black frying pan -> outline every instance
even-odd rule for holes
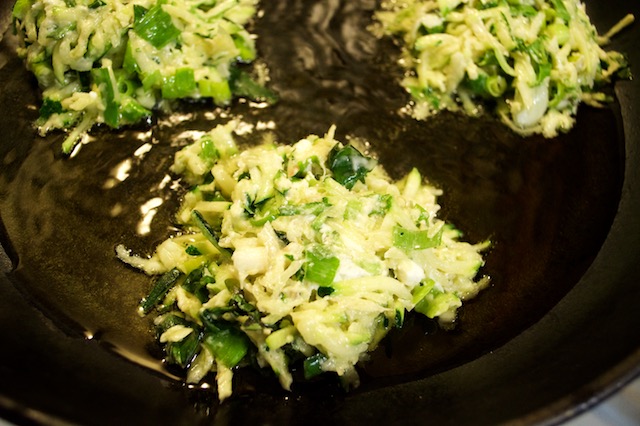
[[[378,41],[363,30],[369,23],[374,1],[334,1],[290,0],[263,3],[264,16],[256,25],[259,52],[270,69],[272,85],[282,100],[272,108],[256,109],[239,102],[229,110],[249,123],[276,122],[275,134],[283,143],[326,130],[335,122],[340,139],[347,135],[366,139],[390,173],[397,178],[414,165],[444,191],[442,216],[462,229],[470,242],[490,237],[494,242],[483,271],[492,277],[492,286],[462,308],[455,330],[443,331],[430,321],[410,316],[406,327],[392,333],[361,369],[362,387],[346,395],[332,379],[298,383],[291,394],[280,390],[274,378],[245,370],[237,375],[235,397],[220,405],[211,389],[187,389],[176,375],[161,366],[148,319],[139,319],[134,307],[150,286],[148,278],[115,260],[113,248],[120,243],[145,253],[170,233],[171,218],[178,201],[168,188],[159,186],[186,131],[210,129],[219,120],[211,119],[212,105],[202,103],[183,104],[174,116],[161,116],[150,125],[115,132],[99,128],[73,159],[59,155],[60,133],[40,139],[30,125],[37,115],[38,89],[14,53],[15,41],[8,28],[11,2],[1,2],[0,21],[5,36],[0,43],[0,231],[2,246],[0,288],[0,415],[17,423],[52,423],[58,420],[83,424],[309,424],[330,422],[344,424],[550,424],[565,420],[609,395],[637,375],[640,359],[640,194],[639,81],[617,82],[617,102],[605,109],[580,108],[576,128],[554,140],[517,137],[490,118],[472,119],[446,113],[421,124],[396,113],[409,100],[397,84],[397,51],[389,41]],[[601,33],[630,11],[640,17],[640,3],[620,0],[604,2],[587,1],[588,11]],[[637,75],[640,71],[640,27],[636,25],[615,38],[611,47],[626,52]],[[164,199],[146,235],[136,235],[140,205],[152,198]],[[115,171],[123,164],[132,164],[126,179],[116,179]],[[143,157],[134,154],[145,142],[152,148]]]

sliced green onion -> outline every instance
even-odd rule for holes
[[[102,0],[95,0],[87,6],[90,9],[96,9],[100,7],[104,6],[107,4]]]
[[[206,222],[201,213],[196,210],[193,210],[191,215],[196,225],[206,237],[208,241],[212,243],[219,252],[221,256],[226,258],[231,257],[231,252],[227,249],[220,246],[214,231],[210,225]]]
[[[536,71],[536,80],[530,85],[533,87],[540,85],[548,76],[549,78],[552,68],[552,64],[549,62],[545,62],[547,63],[538,64]]]
[[[233,306],[224,306],[224,307],[220,307],[205,309],[200,312],[200,317],[204,326],[209,330],[213,332],[217,332],[229,326],[223,318],[223,315],[233,311]]]
[[[430,318],[435,318],[449,311],[454,310],[462,305],[462,303],[459,297],[452,293],[444,293],[432,289],[432,291],[428,294],[415,306],[414,310]]]
[[[278,211],[281,216],[308,215],[312,215],[317,216],[331,206],[326,197],[322,199],[324,200],[317,202],[312,202],[303,204],[295,205],[284,205],[279,208]]]
[[[557,15],[567,23],[569,23],[571,19],[571,17],[563,1],[564,0],[550,0],[553,5],[555,10],[557,13]]]
[[[13,18],[20,20],[24,20],[27,14],[32,6],[32,0],[17,0],[13,7],[12,14]]]
[[[206,97],[211,97],[217,105],[226,105],[230,102],[232,98],[232,94],[231,89],[227,81],[215,81],[203,79],[198,81],[198,89],[201,96]]]
[[[507,88],[507,82],[505,78],[500,75],[488,75],[485,73],[480,73],[477,79],[473,80],[468,80],[467,86],[477,95],[487,98],[497,98],[503,95]]]
[[[232,93],[238,96],[243,96],[255,101],[264,102],[271,104],[275,103],[278,99],[275,93],[257,82],[246,72],[240,70],[235,67],[231,69],[230,85]]]
[[[105,106],[104,117],[105,123],[114,128],[119,127],[120,123],[119,105],[116,101],[116,89],[108,68],[103,67],[101,68],[95,68],[91,70],[91,75],[94,82],[99,87]]]
[[[243,333],[232,328],[228,328],[213,332],[206,333],[202,343],[213,355],[215,359],[219,361],[228,368],[233,368],[241,361],[248,352],[249,344],[248,339]]]
[[[164,80],[159,70],[157,70],[152,73],[147,75],[142,78],[142,83],[143,89],[147,91],[154,88],[161,88]]]
[[[486,90],[489,95],[495,98],[497,98],[503,95],[507,88],[507,82],[505,78],[499,75],[494,75],[488,77],[486,81]]]
[[[431,279],[428,279],[420,283],[420,286],[416,287],[412,290],[412,302],[415,306],[417,304],[431,291],[435,284],[435,281]]]
[[[406,88],[414,99],[424,102],[428,102],[434,110],[439,110],[441,107],[440,98],[435,92],[432,87],[424,87],[424,88],[417,86],[407,86]]]
[[[180,34],[180,30],[174,26],[170,15],[162,9],[161,4],[158,4],[145,12],[143,7],[135,5],[134,10],[135,15],[133,28],[135,33],[158,49],[162,48],[177,38]]]
[[[525,44],[522,40],[518,40],[517,46],[518,44],[517,50],[526,53],[530,56],[533,65],[536,72],[536,79],[532,86],[535,87],[542,83],[545,78],[549,76],[552,68],[552,64],[549,55],[544,46],[543,40],[539,38],[531,44]]]
[[[192,332],[182,340],[178,342],[169,342],[165,348],[166,354],[167,354],[166,359],[168,363],[175,364],[185,369],[194,359],[197,354],[201,344],[202,334],[197,332]]]
[[[404,308],[398,308],[395,310],[394,325],[397,328],[401,328],[404,324],[405,312],[406,312]]]
[[[554,23],[546,27],[545,33],[551,38],[555,37],[557,40],[559,46],[563,46],[569,41],[570,35],[569,28],[565,25],[561,23]]]
[[[190,293],[195,295],[201,302],[205,302],[209,297],[209,293],[206,287],[207,283],[211,282],[213,277],[203,276],[204,272],[204,265],[201,266],[191,271],[187,276],[182,284],[183,288]]]
[[[129,41],[125,50],[125,54],[123,62],[123,69],[131,74],[140,74],[141,72],[140,68],[133,55],[131,44]]]
[[[553,108],[557,107],[559,103],[565,99],[567,95],[567,87],[561,83],[552,84],[550,88],[555,89],[555,93],[549,102],[549,108]]]
[[[145,315],[152,310],[164,297],[171,288],[175,285],[177,281],[183,274],[179,269],[173,267],[173,269],[163,274],[158,280],[147,297],[143,299],[140,305],[141,310]]]
[[[206,136],[201,139],[200,144],[201,149],[198,155],[201,159],[206,160],[214,161],[218,159],[220,155],[215,145],[215,144],[210,136]]]
[[[441,228],[435,235],[430,236],[428,230],[410,230],[396,225],[393,230],[393,245],[398,248],[405,251],[426,249],[440,245],[443,229]]]
[[[509,2],[509,7],[512,15],[516,16],[521,15],[527,17],[532,17],[536,16],[538,12],[536,8],[530,5],[526,4],[521,4],[514,2]]]
[[[71,24],[59,27],[49,33],[49,37],[55,40],[60,40],[66,36],[69,32],[74,31],[76,30],[77,26],[76,22],[71,23]]]
[[[242,61],[246,62],[250,62],[254,60],[256,56],[256,52],[255,47],[250,39],[234,34],[233,33],[232,38],[235,46],[239,52],[239,57]]]
[[[280,329],[273,332],[266,338],[265,342],[270,350],[274,350],[278,349],[287,344],[292,342],[295,334],[296,334],[296,330],[295,326],[291,325]]]
[[[194,71],[192,68],[185,67],[177,69],[174,75],[164,79],[164,83],[161,90],[163,98],[168,99],[176,99],[186,97],[188,97],[194,93],[197,87],[194,75]]]
[[[256,321],[260,321],[261,314],[259,310],[255,306],[245,300],[241,293],[237,293],[232,296],[231,300],[235,308],[236,308]]]
[[[321,353],[317,353],[305,359],[303,363],[304,377],[308,380],[319,375],[323,373],[322,366],[327,359],[325,355]]]
[[[142,120],[151,116],[151,111],[145,108],[137,101],[131,97],[127,96],[123,100],[119,108],[119,113],[122,120],[122,124],[134,124],[139,122]]]
[[[328,286],[332,284],[340,264],[339,259],[319,247],[317,247],[306,252],[305,275],[306,280],[317,283],[321,286]]]
[[[163,318],[162,322],[156,327],[156,332],[158,336],[162,335],[166,331],[172,327],[176,325],[182,325],[186,327],[194,328],[194,324],[188,321],[184,318],[175,314],[166,314]]]

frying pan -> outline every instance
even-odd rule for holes
[[[241,101],[222,111],[205,102],[183,103],[172,113],[160,114],[152,123],[115,131],[96,129],[91,141],[70,158],[60,155],[61,133],[39,138],[31,124],[37,115],[38,89],[15,54],[15,40],[10,29],[10,2],[4,0],[0,9],[0,160],[1,274],[0,279],[0,416],[19,424],[317,424],[331,422],[335,424],[557,424],[587,409],[628,383],[640,369],[640,193],[640,83],[636,79],[615,84],[615,102],[605,109],[579,108],[577,127],[556,139],[520,138],[489,117],[469,118],[447,112],[421,123],[397,113],[409,98],[398,86],[397,49],[390,40],[377,40],[366,31],[376,2],[289,0],[263,3],[264,14],[255,24],[258,48],[281,100],[271,108],[258,108]],[[491,276],[491,286],[462,308],[453,330],[443,330],[429,320],[409,316],[403,329],[393,331],[361,368],[362,386],[347,393],[331,377],[296,384],[291,392],[282,391],[271,376],[248,370],[237,373],[235,396],[219,405],[211,388],[183,386],[179,373],[165,369],[152,335],[150,319],[137,317],[135,307],[151,285],[149,278],[116,261],[113,248],[121,243],[144,255],[175,230],[171,226],[179,196],[163,183],[174,152],[195,134],[229,118],[230,114],[256,127],[268,123],[279,142],[293,142],[311,133],[320,134],[336,123],[339,138],[363,138],[393,177],[399,177],[414,166],[443,191],[441,216],[463,230],[467,241],[493,240],[482,273]],[[586,1],[593,22],[602,33],[628,12],[640,16],[640,3],[621,0],[604,2]],[[640,28],[637,24],[616,37],[610,47],[627,53],[633,71],[640,67]],[[148,230],[140,231],[141,206],[150,200],[155,202]],[[254,136],[248,135],[240,142],[250,144]]]

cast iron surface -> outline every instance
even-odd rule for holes
[[[149,126],[119,131],[96,130],[94,140],[69,159],[59,155],[60,134],[39,138],[30,125],[37,114],[38,90],[14,52],[15,40],[8,29],[0,43],[0,234],[2,245],[0,288],[0,415],[17,423],[51,423],[58,420],[83,424],[257,424],[372,423],[435,424],[556,423],[580,412],[623,385],[637,373],[640,356],[640,316],[635,314],[640,298],[640,247],[639,82],[635,80],[616,84],[617,103],[604,110],[580,108],[577,128],[555,140],[516,137],[494,121],[444,114],[421,124],[396,113],[408,100],[392,76],[399,76],[392,44],[378,41],[366,32],[375,1],[263,1],[264,15],[255,26],[260,54],[271,71],[272,85],[282,99],[275,107],[256,109],[239,102],[226,111],[250,123],[274,121],[276,138],[287,143],[337,124],[339,137],[362,137],[395,178],[414,165],[444,191],[442,215],[462,229],[470,242],[490,237],[494,243],[483,272],[492,276],[492,286],[463,308],[455,330],[444,332],[430,322],[411,317],[406,327],[391,334],[362,369],[363,386],[347,395],[331,380],[297,384],[291,394],[281,391],[274,378],[248,372],[238,374],[236,396],[220,405],[211,389],[189,389],[161,367],[147,320],[138,318],[134,307],[150,286],[149,278],[116,261],[113,248],[120,243],[144,253],[172,232],[170,220],[178,201],[176,194],[161,184],[175,151],[185,143],[185,132],[208,129],[223,119],[211,120],[211,105],[197,103],[183,106],[172,116],[161,116]],[[640,4],[619,0],[607,2],[587,1],[588,10],[600,31],[606,30],[628,11],[640,16]],[[640,29],[637,25],[618,36],[611,47],[628,53],[632,68],[640,69]],[[147,235],[136,234],[141,205],[151,199],[162,200]],[[9,28],[9,1],[0,7],[0,29]],[[127,175],[116,174],[125,165],[131,166]]]

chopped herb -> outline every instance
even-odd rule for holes
[[[44,98],[41,106],[39,112],[40,118],[44,119],[48,118],[52,115],[61,113],[64,111],[62,105],[59,101],[53,100],[49,98]]]
[[[333,287],[325,286],[320,286],[317,291],[318,296],[323,297],[327,296],[332,294],[335,290]]]
[[[333,174],[333,178],[348,189],[352,189],[358,181],[363,182],[365,177],[375,166],[377,162],[373,159],[364,155],[351,145],[340,147],[336,144],[330,153],[327,162],[327,166]]]

